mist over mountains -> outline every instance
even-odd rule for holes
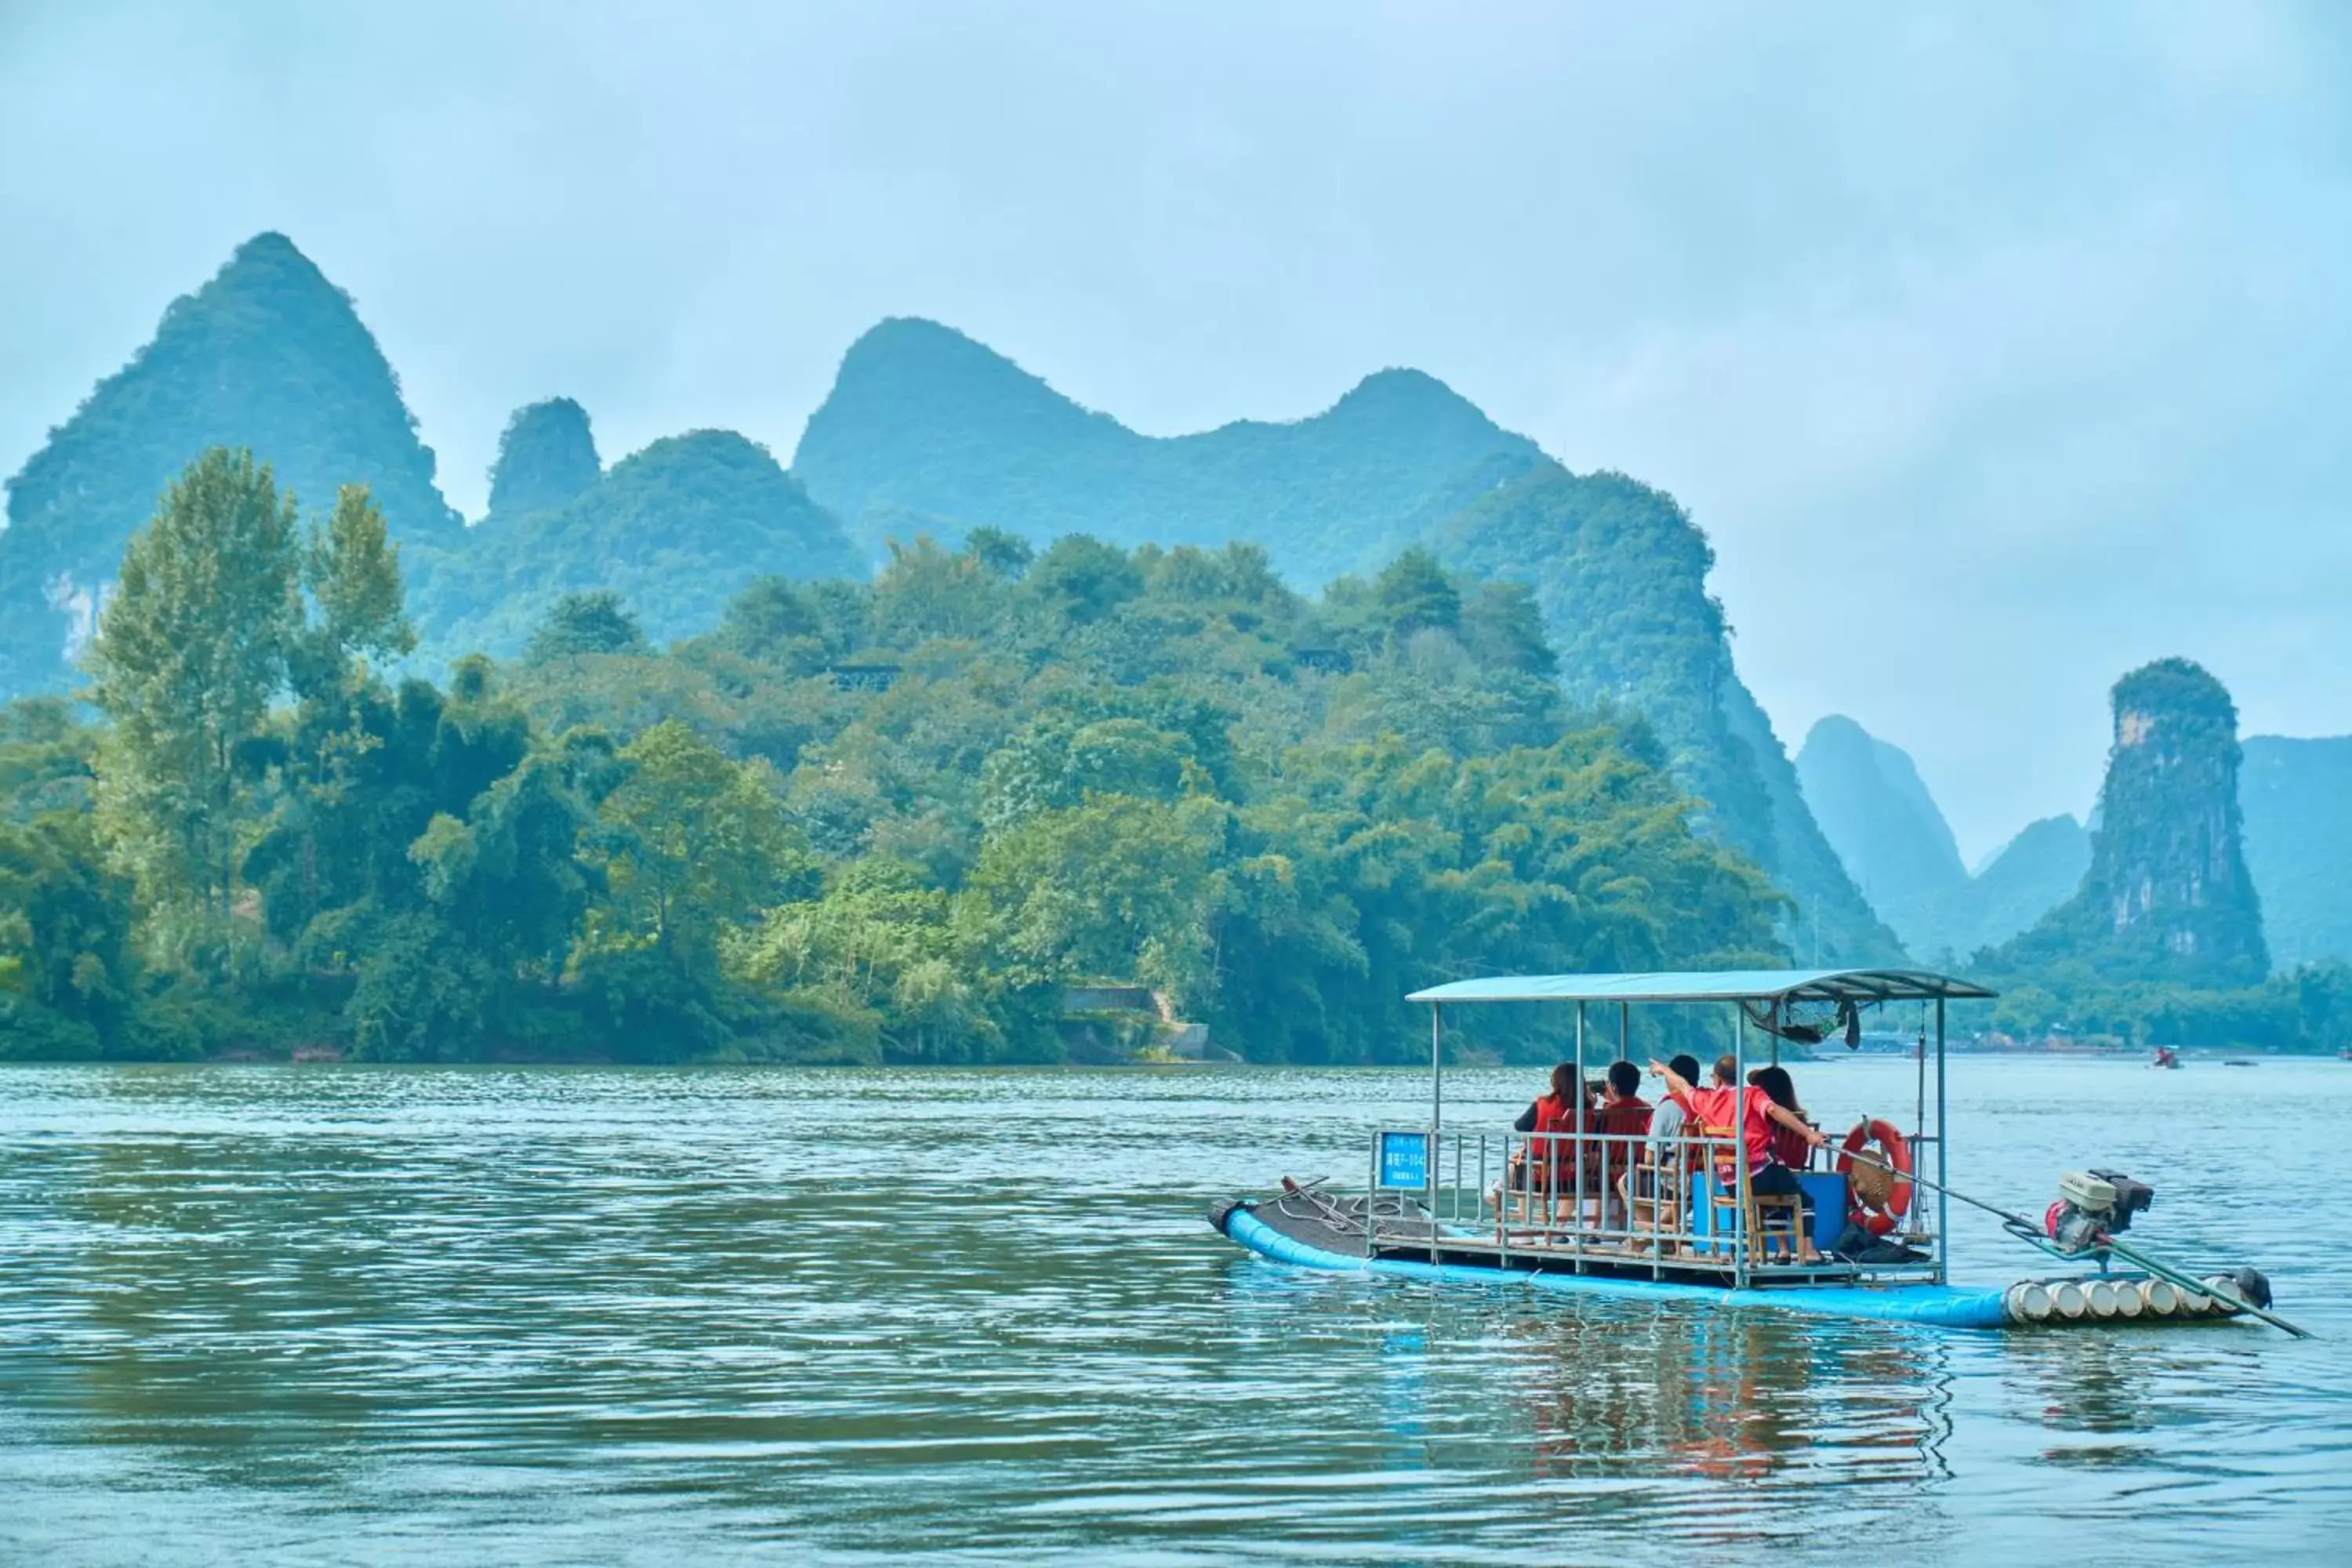
[[[1705,534],[1672,496],[1621,473],[1571,473],[1432,376],[1400,368],[1370,374],[1322,413],[1290,422],[1240,421],[1192,436],[1149,437],[1062,395],[1042,378],[946,325],[906,317],[883,321],[851,345],[786,469],[765,447],[735,431],[703,429],[662,438],[605,468],[588,409],[560,395],[516,411],[502,440],[487,516],[467,528],[445,501],[394,374],[352,305],[283,235],[262,234],[240,247],[215,278],[169,307],[152,342],[94,391],[9,483],[0,548],[0,696],[64,689],[123,546],[173,475],[209,445],[250,447],[315,514],[344,482],[367,483],[400,546],[427,669],[477,649],[512,658],[565,594],[614,591],[656,643],[704,634],[756,579],[858,576],[919,535],[955,544],[983,527],[1042,546],[1081,532],[1129,548],[1258,542],[1291,584],[1308,590],[1423,545],[1453,570],[1527,585],[1573,700],[1622,716],[1696,801],[1699,825],[1746,853],[1790,897],[1786,931],[1800,958],[1853,963],[1970,952],[2014,936],[2074,891],[2091,856],[2087,836],[2070,817],[2033,824],[1974,878],[1909,758],[1843,720],[1823,721],[1793,763],[1736,667]],[[2352,767],[2339,743],[2248,742],[2247,852],[2284,959],[2352,951],[2335,880],[2297,847]]]

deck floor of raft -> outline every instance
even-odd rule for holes
[[[1736,1278],[1731,1261],[1684,1257],[1661,1258],[1650,1252],[1589,1243],[1580,1250],[1559,1243],[1544,1247],[1515,1238],[1507,1247],[1491,1237],[1448,1227],[1439,1230],[1435,1262],[1457,1266],[1550,1273],[1576,1272],[1606,1277],[1731,1287]],[[1339,1224],[1326,1217],[1319,1205],[1305,1198],[1276,1195],[1258,1202],[1251,1211],[1260,1222],[1301,1244],[1344,1257],[1366,1257],[1361,1196],[1337,1200],[1344,1216]],[[1840,1260],[1812,1265],[1780,1263],[1750,1267],[1750,1288],[1797,1287],[1930,1280],[1934,1265],[1858,1265]],[[1432,1222],[1417,1206],[1409,1208],[1385,1199],[1378,1216],[1378,1258],[1423,1263],[1431,1262]]]

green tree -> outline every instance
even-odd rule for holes
[[[1126,552],[1087,534],[1076,533],[1057,540],[1030,566],[1024,580],[1028,587],[1074,622],[1097,622],[1143,590],[1143,576]]]
[[[95,783],[94,765],[100,732],[79,721],[70,703],[59,698],[34,697],[0,706],[0,820],[24,825],[43,815],[58,811],[79,812],[89,808]]]
[[[559,599],[532,635],[524,657],[526,663],[535,665],[583,655],[646,652],[647,646],[639,624],[614,592],[601,591],[568,594]]]
[[[1034,560],[1034,550],[1028,542],[1014,534],[992,527],[971,529],[965,541],[965,552],[985,570],[1006,580],[1020,580]]]
[[[1211,978],[1210,917],[1222,893],[1223,809],[1212,801],[1162,802],[1099,795],[1075,808],[1042,813],[989,841],[970,882],[972,909],[1007,984],[1016,988],[1054,987],[1081,977],[1141,981],[1187,1000],[1202,996]]]
[[[689,976],[715,976],[722,928],[748,920],[776,899],[797,862],[795,847],[766,768],[733,762],[680,721],[668,721],[649,730],[619,752],[626,770],[623,782],[604,800],[599,816],[607,836],[608,917],[595,934],[605,946],[651,946]]]
[[[136,973],[131,949],[133,906],[131,882],[107,868],[92,824],[86,816],[54,813],[26,826],[0,824],[0,990],[14,994],[0,997],[0,1056],[92,1056],[121,1054],[128,1047],[136,999]]]
[[[89,657],[96,700],[110,720],[100,772],[100,797],[145,894],[157,900],[193,898],[226,924],[235,893],[239,844],[253,816],[251,768],[240,765],[240,752],[262,734],[273,699],[286,685],[289,653],[301,632],[300,556],[295,501],[249,454],[215,447],[193,463],[169,489],[154,519],[132,540]]]
[[[1374,597],[1391,637],[1401,643],[1423,629],[1452,631],[1460,625],[1462,605],[1460,594],[1430,552],[1417,547],[1400,553],[1374,582]]]
[[[385,520],[364,486],[341,486],[333,510],[324,525],[312,525],[302,565],[303,582],[317,606],[317,621],[311,638],[337,671],[353,657],[369,656],[386,660],[398,658],[414,650],[417,638],[405,611],[398,545],[389,541]]]

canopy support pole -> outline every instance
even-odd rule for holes
[[[1433,1002],[1431,1009],[1431,1060],[1432,1069],[1430,1131],[1427,1141],[1425,1184],[1425,1201],[1430,1229],[1430,1261],[1433,1266],[1439,1262],[1437,1179],[1440,1163],[1440,1136],[1442,1124],[1442,1008]]]
[[[1433,1004],[1431,1009],[1431,1063],[1432,1072],[1430,1131],[1433,1138],[1442,1128],[1442,1028],[1440,1005]]]
[[[1744,1005],[1734,1004],[1735,1044],[1731,1104],[1732,1160],[1736,1173],[1735,1191],[1738,1217],[1736,1223],[1735,1285],[1743,1290],[1748,1287],[1749,1253],[1748,1215],[1753,1212],[1749,1190],[1748,1157],[1744,1142],[1747,1020]]]
[[[1938,1284],[1946,1283],[1948,1271],[1948,1195],[1944,1190],[1948,1182],[1946,1080],[1946,1002],[1939,996],[1936,1002],[1936,1091],[1937,1177],[1938,1188],[1938,1211],[1936,1279]]]
[[[1572,1270],[1582,1272],[1584,1238],[1583,1219],[1584,1134],[1587,1118],[1584,1068],[1586,1026],[1586,1005],[1580,1001],[1577,1005],[1574,1053],[1575,1093],[1571,1146],[1575,1173],[1571,1194]],[[1557,1171],[1556,1150],[1553,1169]]]

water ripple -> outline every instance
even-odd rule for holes
[[[2352,1518],[2352,1274],[2310,1204],[2352,1178],[2352,1073],[2322,1063],[2297,1075],[2298,1115],[2251,1125],[2204,1076],[2096,1064],[1965,1064],[1955,1073],[1955,1182],[2032,1206],[2063,1163],[2113,1161],[2158,1180],[2149,1233],[2185,1251],[2257,1258],[2322,1340],[2298,1344],[2243,1327],[1989,1337],[1295,1272],[1236,1254],[1202,1223],[1208,1200],[1293,1173],[1354,1173],[1373,1124],[1414,1119],[1424,1086],[1412,1075],[1339,1072],[971,1073],[298,1068],[16,1068],[0,1077],[0,1553],[43,1561],[612,1562],[756,1559],[1006,1561],[1673,1561],[1765,1549],[1843,1561],[1865,1541],[1913,1561],[2246,1556],[2318,1561]],[[1858,1062],[1806,1069],[1817,1110],[1893,1105],[1916,1090],[1901,1064]],[[1501,1125],[1529,1092],[1522,1074],[1463,1074],[1448,1117]],[[1956,1219],[1961,1278],[2011,1279],[2034,1261],[1986,1226]]]

